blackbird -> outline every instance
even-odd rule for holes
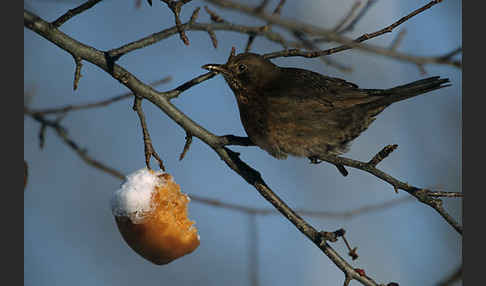
[[[309,70],[277,66],[263,56],[253,53],[243,53],[236,55],[233,49],[226,64],[206,64],[202,68],[222,74],[224,78],[236,97],[242,124],[250,140],[275,158],[284,159],[289,155],[308,158],[316,164],[321,155],[339,155],[349,150],[350,142],[361,134],[375,120],[375,116],[392,103],[447,86],[448,79],[432,77],[388,89],[361,89],[357,85],[341,79],[322,75]],[[348,173],[342,165],[335,165],[344,176]]]

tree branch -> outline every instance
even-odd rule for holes
[[[250,184],[268,201],[330,258],[333,263],[345,273],[349,274],[364,285],[376,286],[378,284],[368,277],[360,276],[334,249],[321,239],[320,233],[298,215],[279,198],[265,183],[258,172],[239,159],[238,154],[225,147],[222,147],[218,136],[212,134],[192,120],[170,103],[164,95],[156,92],[149,86],[144,84],[133,75],[109,59],[106,54],[94,48],[76,41],[60,31],[51,24],[30,12],[24,9],[24,26],[30,29],[68,52],[76,55],[88,62],[92,63],[104,70],[128,88],[135,94],[148,100],[158,107],[187,132],[200,139],[212,148],[228,166]]]
[[[181,0],[177,1],[169,0],[160,0],[164,2],[165,2],[172,12],[173,12],[175,20],[177,30],[179,34],[181,39],[185,45],[189,45],[189,41],[184,31],[184,29],[182,29],[182,24],[180,19],[180,15],[181,9],[183,5],[192,1],[193,0]],[[191,21],[194,21],[195,19],[193,20],[191,16]]]
[[[269,40],[283,45],[287,44],[284,37],[277,33],[269,30],[263,30],[258,27],[253,27],[249,26],[232,24],[227,22],[217,23],[192,23],[188,22],[180,26],[181,29],[185,31],[204,31],[208,33],[220,30],[236,32],[249,35],[254,34],[263,36]],[[118,48],[113,49],[107,52],[107,53],[110,58],[117,59],[126,54],[132,51],[146,47],[156,43],[178,33],[177,27],[175,26],[161,31],[142,38],[136,41],[124,45]]]
[[[25,107],[23,113],[41,124],[44,128],[48,127],[52,128],[63,141],[67,145],[86,163],[90,166],[95,168],[105,173],[121,180],[126,179],[123,173],[99,161],[88,155],[86,151],[79,148],[77,144],[70,138],[67,135],[66,129],[62,126],[58,120],[54,121],[47,119],[46,115]],[[411,202],[413,198],[409,197],[400,198],[377,204],[367,205],[356,209],[344,211],[316,211],[304,209],[296,209],[296,212],[304,216],[311,217],[338,219],[351,219],[358,216],[394,207],[404,203]],[[214,199],[204,197],[193,194],[187,194],[196,202],[215,207],[244,213],[252,215],[275,215],[279,213],[273,208],[258,208],[245,206],[237,204],[229,203]],[[24,159],[24,185],[27,180],[27,165]]]
[[[62,25],[67,21],[73,17],[89,9],[98,3],[102,1],[103,0],[89,0],[83,4],[73,9],[68,10],[67,12],[51,23],[56,27],[58,28]]]
[[[343,157],[328,155],[321,155],[318,159],[334,164],[339,164],[362,170],[371,174],[392,185],[395,190],[400,189],[405,191],[416,198],[421,202],[431,207],[439,213],[458,233],[462,235],[463,229],[461,225],[444,210],[441,199],[434,198],[431,194],[435,194],[429,190],[416,187],[403,182],[376,168],[373,164],[373,159],[369,162],[364,162]]]
[[[144,146],[145,160],[146,165],[148,169],[151,169],[150,164],[150,160],[153,156],[158,162],[161,170],[166,171],[162,160],[154,149],[148,129],[145,118],[142,108],[142,98],[135,96],[134,99],[133,110],[136,111],[140,121],[142,129]]]
[[[239,11],[246,14],[257,17],[264,20],[287,29],[292,32],[297,31],[310,35],[325,37],[329,41],[333,41],[342,44],[343,46],[331,50],[308,52],[303,52],[297,49],[271,53],[263,55],[267,58],[298,56],[309,58],[326,55],[353,48],[372,53],[419,65],[432,64],[440,64],[461,67],[461,63],[457,61],[444,60],[438,57],[427,57],[410,55],[374,45],[359,43],[365,40],[377,36],[373,34],[370,35],[366,34],[362,36],[364,40],[353,40],[347,37],[342,36],[336,33],[331,30],[318,27],[300,22],[283,19],[277,16],[267,14],[263,12],[255,11],[255,8],[243,4],[237,3],[227,0],[205,0],[220,7]],[[418,13],[415,11],[408,15],[389,26],[396,27]],[[422,12],[434,5],[441,2],[443,0],[434,0],[429,3],[430,7],[423,9],[417,9]],[[389,28],[388,27],[382,30],[375,33],[383,34],[387,32]]]
[[[75,71],[73,86],[73,90],[76,90],[78,86],[79,81],[82,75],[81,74],[82,62],[81,58],[77,57],[74,57],[75,63],[76,64]]]
[[[116,102],[135,96],[132,92],[128,92],[121,95],[118,95],[105,100],[85,104],[75,105],[68,105],[63,107],[44,109],[39,109],[29,110],[33,113],[41,114],[41,115],[61,113],[65,113],[73,111],[88,109],[95,108],[104,107]],[[158,85],[166,83],[171,80],[171,76],[169,76],[156,81],[149,84],[154,87]]]
[[[232,135],[216,136],[200,126],[171,104],[170,100],[189,88],[214,76],[209,73],[200,76],[168,92],[158,92],[144,84],[133,75],[114,62],[114,60],[124,53],[112,55],[108,52],[103,52],[74,40],[57,29],[54,25],[47,22],[30,12],[24,10],[24,26],[28,28],[80,59],[94,64],[101,68],[128,88],[136,95],[148,100],[158,107],[189,134],[200,139],[213,149],[226,164],[252,186],[268,201],[331,259],[331,261],[345,273],[348,282],[353,279],[360,281],[364,285],[378,285],[372,279],[353,268],[336,252],[330,247],[319,232],[310,225],[280,199],[265,183],[259,172],[249,166],[239,158],[239,154],[225,147],[229,144],[251,146],[252,142]],[[376,157],[367,163],[341,157],[323,157],[319,159],[338,165],[343,165],[364,170],[391,184],[395,187],[407,191],[421,201],[436,209],[458,232],[462,234],[462,226],[458,225],[445,211],[442,207],[442,201],[431,197],[438,196],[438,192],[432,193],[428,190],[420,189],[399,181],[378,169],[375,166],[392,151]],[[29,113],[44,126],[52,127],[61,134],[62,129],[58,123],[49,121],[38,114]],[[291,29],[303,28],[306,34],[326,34],[321,30],[312,26],[304,27],[297,23],[295,27]],[[375,47],[348,42],[346,38],[341,39],[343,44],[369,51]],[[157,39],[153,38],[146,38],[147,42],[130,43],[132,50]],[[283,20],[265,19],[270,23],[275,23],[286,28],[287,22]],[[453,52],[441,57],[435,57],[442,61],[447,61],[458,52]],[[75,151],[79,150],[73,141],[62,137]],[[403,54],[396,53],[391,57],[414,57]],[[215,26],[205,26],[204,31],[213,30]],[[178,26],[190,25],[192,29],[195,24],[190,21],[190,23]],[[262,18],[267,17],[262,12],[258,12]],[[333,34],[331,33],[325,36],[332,38]],[[209,1],[213,2],[230,2],[228,1]],[[93,166],[100,167],[92,162]],[[77,154],[82,156],[83,152]],[[125,53],[131,50],[126,49]]]

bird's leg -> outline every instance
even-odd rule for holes
[[[335,164],[335,165],[339,171],[343,176],[347,176],[348,175],[348,171],[345,169],[344,165],[339,164]]]
[[[348,172],[343,165],[339,164],[334,164],[339,171],[343,176],[347,176],[348,174]],[[322,162],[323,161],[319,159],[318,156],[311,156],[307,158],[309,159],[311,164],[318,164]]]

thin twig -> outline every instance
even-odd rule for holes
[[[41,126],[46,126],[52,128],[56,133],[70,148],[74,150],[83,161],[92,166],[103,171],[104,172],[123,180],[125,177],[118,171],[102,163],[87,155],[86,150],[80,148],[67,134],[65,128],[61,126],[58,120],[50,120],[46,118],[42,115],[34,113],[25,107],[24,108],[24,114],[28,115],[41,124]]]
[[[224,23],[226,22],[220,15],[213,11],[207,6],[204,6],[205,11],[210,15],[210,20],[216,23]]]
[[[42,122],[41,123],[41,127],[40,127],[38,136],[39,140],[39,148],[42,149],[43,149],[45,142],[45,138],[46,124]]]
[[[199,15],[200,7],[197,7],[193,12],[188,23],[190,25],[194,24],[197,19]]]
[[[378,0],[368,0],[365,5],[359,13],[346,27],[336,30],[334,30],[340,34],[343,34],[352,31],[356,25],[364,16],[369,10],[377,1]]]
[[[89,9],[98,3],[102,1],[103,0],[89,0],[83,4],[73,9],[68,10],[67,12],[51,23],[56,27],[57,28],[58,28],[67,21],[73,17]]]
[[[141,106],[142,100],[140,97],[135,96],[134,101],[133,109],[137,114],[140,120],[141,125],[142,129],[144,146],[145,160],[146,165],[148,169],[151,169],[150,164],[150,160],[152,156],[158,161],[161,170],[165,171],[165,166],[164,168],[163,162],[153,147],[152,143],[148,129],[143,111]]]
[[[402,42],[405,36],[406,32],[405,28],[404,30],[403,28],[397,35],[392,42],[389,47],[390,50],[397,50],[398,47]]]
[[[461,53],[462,51],[462,47],[459,47],[450,52],[445,54],[445,55],[437,57],[440,59],[443,60],[449,60],[454,56],[457,54]]]
[[[348,255],[353,259],[351,260],[355,260],[359,257],[357,253],[357,247],[351,248],[350,244],[349,243],[343,233],[342,237],[343,241],[344,241],[346,246],[348,250]]]
[[[378,169],[376,167],[369,163],[338,156],[326,155],[321,155],[318,159],[334,164],[339,164],[351,167],[365,171],[392,185],[395,190],[401,189],[407,192],[411,195],[415,197],[421,202],[431,207],[437,211],[456,231],[462,235],[463,229],[461,225],[457,223],[455,219],[448,214],[443,207],[442,201],[429,195],[429,191],[424,189],[418,188],[401,181]]]
[[[297,31],[294,31],[293,35],[299,40],[305,48],[312,51],[319,50],[319,48],[311,41],[306,37],[306,35]],[[348,66],[346,66],[333,60],[329,57],[323,56],[319,57],[319,58],[322,62],[343,72],[350,72],[353,70]]]
[[[218,74],[215,72],[209,72],[204,74],[190,80],[186,82],[172,90],[165,92],[161,93],[164,97],[170,100],[175,98],[179,96],[181,93],[190,88],[207,80],[213,77]]]
[[[79,81],[82,75],[81,74],[82,63],[82,59],[76,56],[74,56],[75,64],[76,64],[75,68],[75,72],[73,86],[73,90],[76,90],[78,86]]]
[[[337,33],[338,32],[342,29],[345,24],[352,18],[353,18],[355,13],[359,7],[360,7],[361,3],[360,1],[356,1],[348,12],[336,25],[332,30]]]
[[[256,34],[250,34],[245,48],[245,52],[249,52],[251,48],[252,42],[253,44],[255,37],[256,39]],[[280,15],[281,11],[282,8],[285,3],[285,0],[280,0],[273,12],[272,15]],[[269,2],[264,0],[261,4],[261,5],[256,8],[256,10],[259,13],[263,12],[266,5]],[[267,23],[266,25],[260,27],[261,30],[265,31],[270,29],[271,28],[271,24]]]
[[[90,103],[86,104],[74,105],[69,105],[62,107],[57,108],[41,109],[38,110],[34,109],[30,112],[44,115],[48,114],[65,113],[72,111],[82,110],[87,109],[102,107],[104,107],[116,102],[129,98],[133,96],[133,92],[129,92],[121,95],[118,95],[105,100]],[[170,76],[163,78],[154,82],[150,83],[151,86],[155,86],[169,82],[172,78]]]
[[[206,0],[206,1],[225,8],[237,10],[246,14],[252,15],[269,22],[278,25],[291,31],[300,31],[309,35],[325,36],[330,41],[334,41],[343,45],[341,46],[323,51],[303,52],[297,49],[287,50],[265,54],[265,58],[285,57],[296,56],[311,58],[334,53],[345,50],[354,48],[392,58],[399,60],[413,63],[417,65],[432,64],[440,64],[449,65],[457,67],[461,67],[461,62],[445,60],[435,57],[431,57],[415,56],[390,50],[379,46],[360,43],[366,40],[392,31],[396,27],[418,14],[441,2],[443,0],[435,0],[400,19],[391,25],[381,30],[371,34],[366,34],[355,40],[344,37],[335,33],[330,30],[324,29],[311,25],[296,21],[292,21],[264,13],[255,13],[255,9],[249,6],[227,0]]]
[[[368,163],[369,164],[373,166],[375,166],[380,163],[380,162],[391,154],[398,146],[397,144],[392,144],[394,145],[388,145],[386,146],[373,157]]]
[[[209,31],[207,31],[212,43],[214,48],[216,49],[218,46],[218,41],[216,35],[213,30],[209,29],[207,30]]]
[[[186,139],[183,149],[182,153],[180,155],[179,160],[181,161],[185,156],[189,149],[192,142],[193,137],[188,131],[186,134],[185,141]]]
[[[177,1],[169,0],[163,0],[161,1],[165,2],[172,12],[173,12],[177,29],[181,39],[185,45],[189,45],[190,44],[186,34],[185,33],[184,29],[182,27],[182,23],[180,19],[180,15],[181,9],[183,5],[192,1],[193,0],[181,0]]]
[[[207,24],[197,23],[189,23],[183,24],[180,28],[186,31],[188,30],[195,31],[213,32],[218,30],[231,31],[244,34],[255,34],[260,35],[273,42],[283,45],[287,45],[287,44],[283,36],[278,33],[268,30],[263,30],[257,27],[238,25],[225,22],[223,23],[211,23]],[[118,48],[113,49],[107,52],[107,54],[110,58],[117,59],[126,54],[135,50],[149,46],[179,33],[176,26],[161,31],[142,38],[133,42],[124,45]]]

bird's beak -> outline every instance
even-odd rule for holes
[[[225,65],[217,64],[205,64],[207,65],[203,65],[202,68],[207,70],[220,73],[224,75],[231,76],[231,74],[228,69],[227,69]]]

